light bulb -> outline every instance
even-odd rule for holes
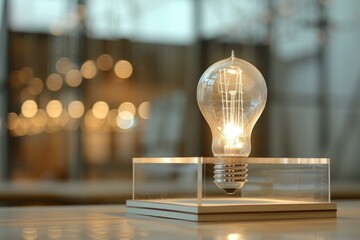
[[[265,81],[258,69],[251,64],[234,56],[234,52],[232,51],[231,57],[217,62],[212,65],[204,72],[199,81],[197,89],[197,99],[199,107],[211,130],[212,136],[212,151],[215,157],[248,157],[251,151],[251,134],[254,126],[264,109],[267,97],[267,89]],[[233,194],[245,184],[247,177],[247,164],[241,162],[225,164],[220,162],[215,164],[214,171],[214,183],[228,194]]]

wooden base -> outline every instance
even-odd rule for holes
[[[291,219],[324,218],[332,218],[336,217],[336,203],[324,203],[296,201],[289,201],[268,199],[234,198],[217,198],[215,199],[204,199],[200,202],[196,199],[175,199],[153,200],[128,200],[126,205],[128,213],[174,219],[184,220],[198,222],[225,221],[254,220],[268,220]]]

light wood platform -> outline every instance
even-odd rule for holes
[[[198,222],[221,221],[256,220],[300,219],[321,218],[327,218],[336,217],[336,203],[321,203],[315,202],[293,201],[262,199],[240,198],[216,198],[203,200],[199,202],[195,199],[177,199],[155,200],[127,200],[127,209],[128,213],[166,218],[193,221]]]

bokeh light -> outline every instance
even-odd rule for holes
[[[68,123],[70,118],[69,117],[68,113],[64,110],[63,109],[59,117],[59,127],[60,125],[63,129]]]
[[[93,112],[94,111],[90,110],[86,112],[84,119],[84,130],[87,131],[93,131],[97,130],[103,126],[105,120],[104,119],[100,119],[94,116]]]
[[[20,71],[18,76],[21,83],[25,84],[34,76],[33,69],[29,67],[23,67]]]
[[[27,100],[22,104],[21,109],[21,113],[22,113],[24,117],[30,118],[34,116],[37,112],[38,108],[37,103],[33,100]]]
[[[44,128],[46,126],[47,118],[46,112],[42,109],[39,109],[36,114],[31,120],[32,125],[33,125],[38,128]]]
[[[141,118],[145,119],[149,119],[150,117],[150,103],[148,102],[144,102],[140,104],[138,108],[138,113]]]
[[[38,232],[37,228],[29,227],[22,229],[22,239],[27,240],[33,240],[38,239]]]
[[[226,237],[227,240],[242,240],[244,239],[242,235],[237,233],[231,233],[233,234],[228,234]]]
[[[34,135],[42,133],[45,129],[47,121],[47,119],[48,119],[45,111],[41,109],[39,109],[34,117],[30,119],[30,127],[27,133],[29,135]]]
[[[47,104],[46,109],[46,111],[49,117],[54,118],[56,118],[60,116],[63,110],[63,108],[61,102],[57,100],[52,100]]]
[[[78,100],[71,102],[68,107],[68,113],[70,117],[75,118],[81,118],[83,116],[84,112],[84,104],[80,101],[76,101]]]
[[[131,112],[127,111],[123,111],[118,114],[116,121],[119,128],[125,130],[130,129],[134,126],[135,120],[134,121],[134,116]]]
[[[8,129],[12,130],[16,129],[17,125],[18,127],[19,122],[19,118],[17,114],[13,112],[9,112],[11,113],[8,113],[8,119],[7,123]]]
[[[107,103],[103,101],[97,101],[93,106],[92,111],[95,117],[99,119],[105,119],[109,111],[109,107]]]
[[[112,67],[114,62],[112,57],[108,54],[101,54],[97,59],[96,64],[99,69],[105,71],[110,70]]]
[[[71,69],[66,73],[65,80],[67,84],[71,87],[76,87],[80,85],[82,81],[82,76],[80,71],[76,69]]]
[[[47,88],[51,91],[56,91],[60,90],[63,84],[63,79],[61,75],[56,73],[54,73],[49,75],[46,81]]]
[[[73,68],[75,68],[75,65],[66,57],[62,57],[58,59],[55,65],[56,71],[62,74],[66,74],[67,72]]]
[[[59,118],[55,118],[49,117],[46,124],[46,129],[44,130],[48,133],[52,133],[57,131],[60,130]]]
[[[119,106],[118,111],[119,113],[123,111],[127,111],[131,113],[134,116],[136,112],[136,108],[134,104],[130,102],[124,102]]]
[[[108,124],[112,129],[113,127],[113,129],[118,127],[116,121],[116,119],[119,113],[117,109],[111,109],[108,114],[106,120]]]
[[[29,80],[27,90],[28,88],[29,93],[33,95],[37,95],[41,93],[43,89],[43,83],[41,79],[39,78],[33,78]]]
[[[19,121],[19,123],[16,129],[14,129],[14,131],[15,135],[19,136],[23,136],[27,134],[29,130],[31,124],[28,118],[23,118],[25,117],[20,116]]]
[[[133,68],[130,62],[125,60],[119,60],[115,65],[114,70],[115,74],[120,78],[124,79],[128,78],[132,75],[133,69]]]
[[[97,73],[97,69],[94,61],[90,60],[86,60],[81,67],[81,73],[83,77],[87,79],[91,79],[95,77]]]

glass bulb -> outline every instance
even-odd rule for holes
[[[264,109],[267,97],[267,89],[265,81],[258,69],[251,64],[234,56],[233,50],[231,57],[217,62],[212,65],[204,72],[199,81],[197,89],[197,99],[199,107],[203,115],[210,127],[212,135],[212,151],[215,157],[248,157],[251,151],[251,134],[254,126]],[[227,193],[233,193],[246,182],[246,164],[241,164],[229,165],[219,164],[215,166],[215,183]],[[238,183],[241,179],[242,184]]]

